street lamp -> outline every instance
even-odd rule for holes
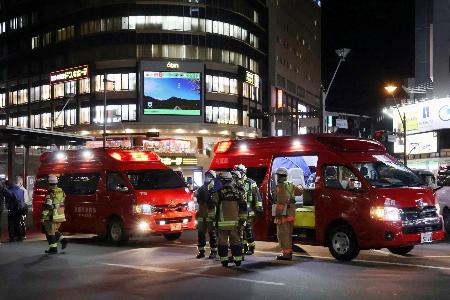
[[[406,121],[406,115],[404,112],[403,117],[399,109],[399,104],[398,104],[394,94],[398,87],[393,85],[389,85],[384,87],[387,92],[387,93],[391,95],[393,99],[403,127],[403,144],[404,149],[403,153],[404,157],[404,165],[407,166],[407,151],[406,136],[407,132]]]
[[[351,49],[346,48],[342,48],[335,51],[336,53],[339,57],[340,58],[337,66],[330,82],[327,89],[323,89],[322,93],[322,97],[320,105],[320,117],[321,119],[319,124],[320,126],[320,131],[321,133],[325,132],[326,123],[325,116],[325,109],[326,111],[325,102],[327,97],[330,89],[334,80],[341,63],[345,61],[346,56],[350,53]]]
[[[106,133],[107,113],[107,97],[106,99],[107,85],[108,83],[112,83],[113,85],[112,91],[114,91],[115,87],[114,86],[115,82],[111,80],[107,80],[107,77],[106,72],[103,77],[103,82],[104,98],[103,117],[103,148],[106,148]]]

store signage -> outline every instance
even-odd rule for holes
[[[407,135],[406,141],[407,145],[406,149],[408,154],[418,154],[433,153],[437,152],[437,132],[426,132],[428,133],[423,133],[411,135]],[[394,143],[394,153],[403,153],[404,149],[403,144],[403,138],[397,136]]]
[[[168,166],[193,166],[197,165],[198,162],[197,158],[193,157],[161,157],[161,162]]]
[[[80,66],[66,69],[53,72],[50,73],[50,83],[53,84],[70,81],[71,81],[89,77],[89,69],[88,65],[82,65],[84,66]]]
[[[346,119],[336,119],[336,126],[337,128],[348,129],[348,123]]]
[[[246,82],[251,85],[258,87],[259,87],[259,76],[256,74],[249,71],[246,71],[245,76],[245,82]]]
[[[179,69],[179,64],[177,63],[168,62],[166,66],[168,69]]]
[[[442,129],[450,128],[450,98],[440,98],[416,103],[399,107],[400,114],[406,116],[406,126],[409,134],[425,132]],[[394,126],[394,130],[402,131],[402,123],[398,113],[394,110],[393,114]]]

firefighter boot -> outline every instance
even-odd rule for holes
[[[67,246],[67,242],[68,244],[67,239],[67,237],[66,239],[65,237],[61,239],[61,249],[62,249],[64,250]]]
[[[208,258],[211,259],[215,259],[217,256],[217,251],[212,250]]]
[[[53,235],[49,235],[48,238],[49,245],[49,249],[44,251],[46,252],[44,253],[51,254],[56,254],[58,252],[57,249],[56,237]]]
[[[248,249],[245,253],[247,255],[253,255],[255,250],[255,247],[251,245],[250,246],[249,244]]]
[[[199,250],[199,251],[196,257],[198,259],[204,258],[205,256],[205,250]]]

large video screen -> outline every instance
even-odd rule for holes
[[[144,71],[144,86],[143,113],[146,115],[180,115],[199,116],[201,113],[201,73],[197,72],[158,72]]]

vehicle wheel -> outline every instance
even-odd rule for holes
[[[120,245],[126,242],[128,238],[126,234],[125,229],[123,223],[120,219],[116,218],[113,218],[108,224],[107,235],[109,242],[110,242],[115,245]]]
[[[403,246],[405,247],[388,248],[389,251],[394,254],[400,255],[404,255],[408,253],[413,250],[414,246]]]
[[[347,225],[339,225],[330,230],[328,242],[329,250],[333,257],[339,260],[344,261],[349,261],[355,258],[359,253],[359,246],[358,248],[356,237],[352,229]]]
[[[180,238],[181,234],[181,232],[177,233],[170,233],[164,234],[164,236],[167,240],[171,241],[178,240],[176,239]]]
[[[446,208],[445,210],[444,208],[443,214],[444,224],[444,228],[446,233],[450,234],[450,209]]]

